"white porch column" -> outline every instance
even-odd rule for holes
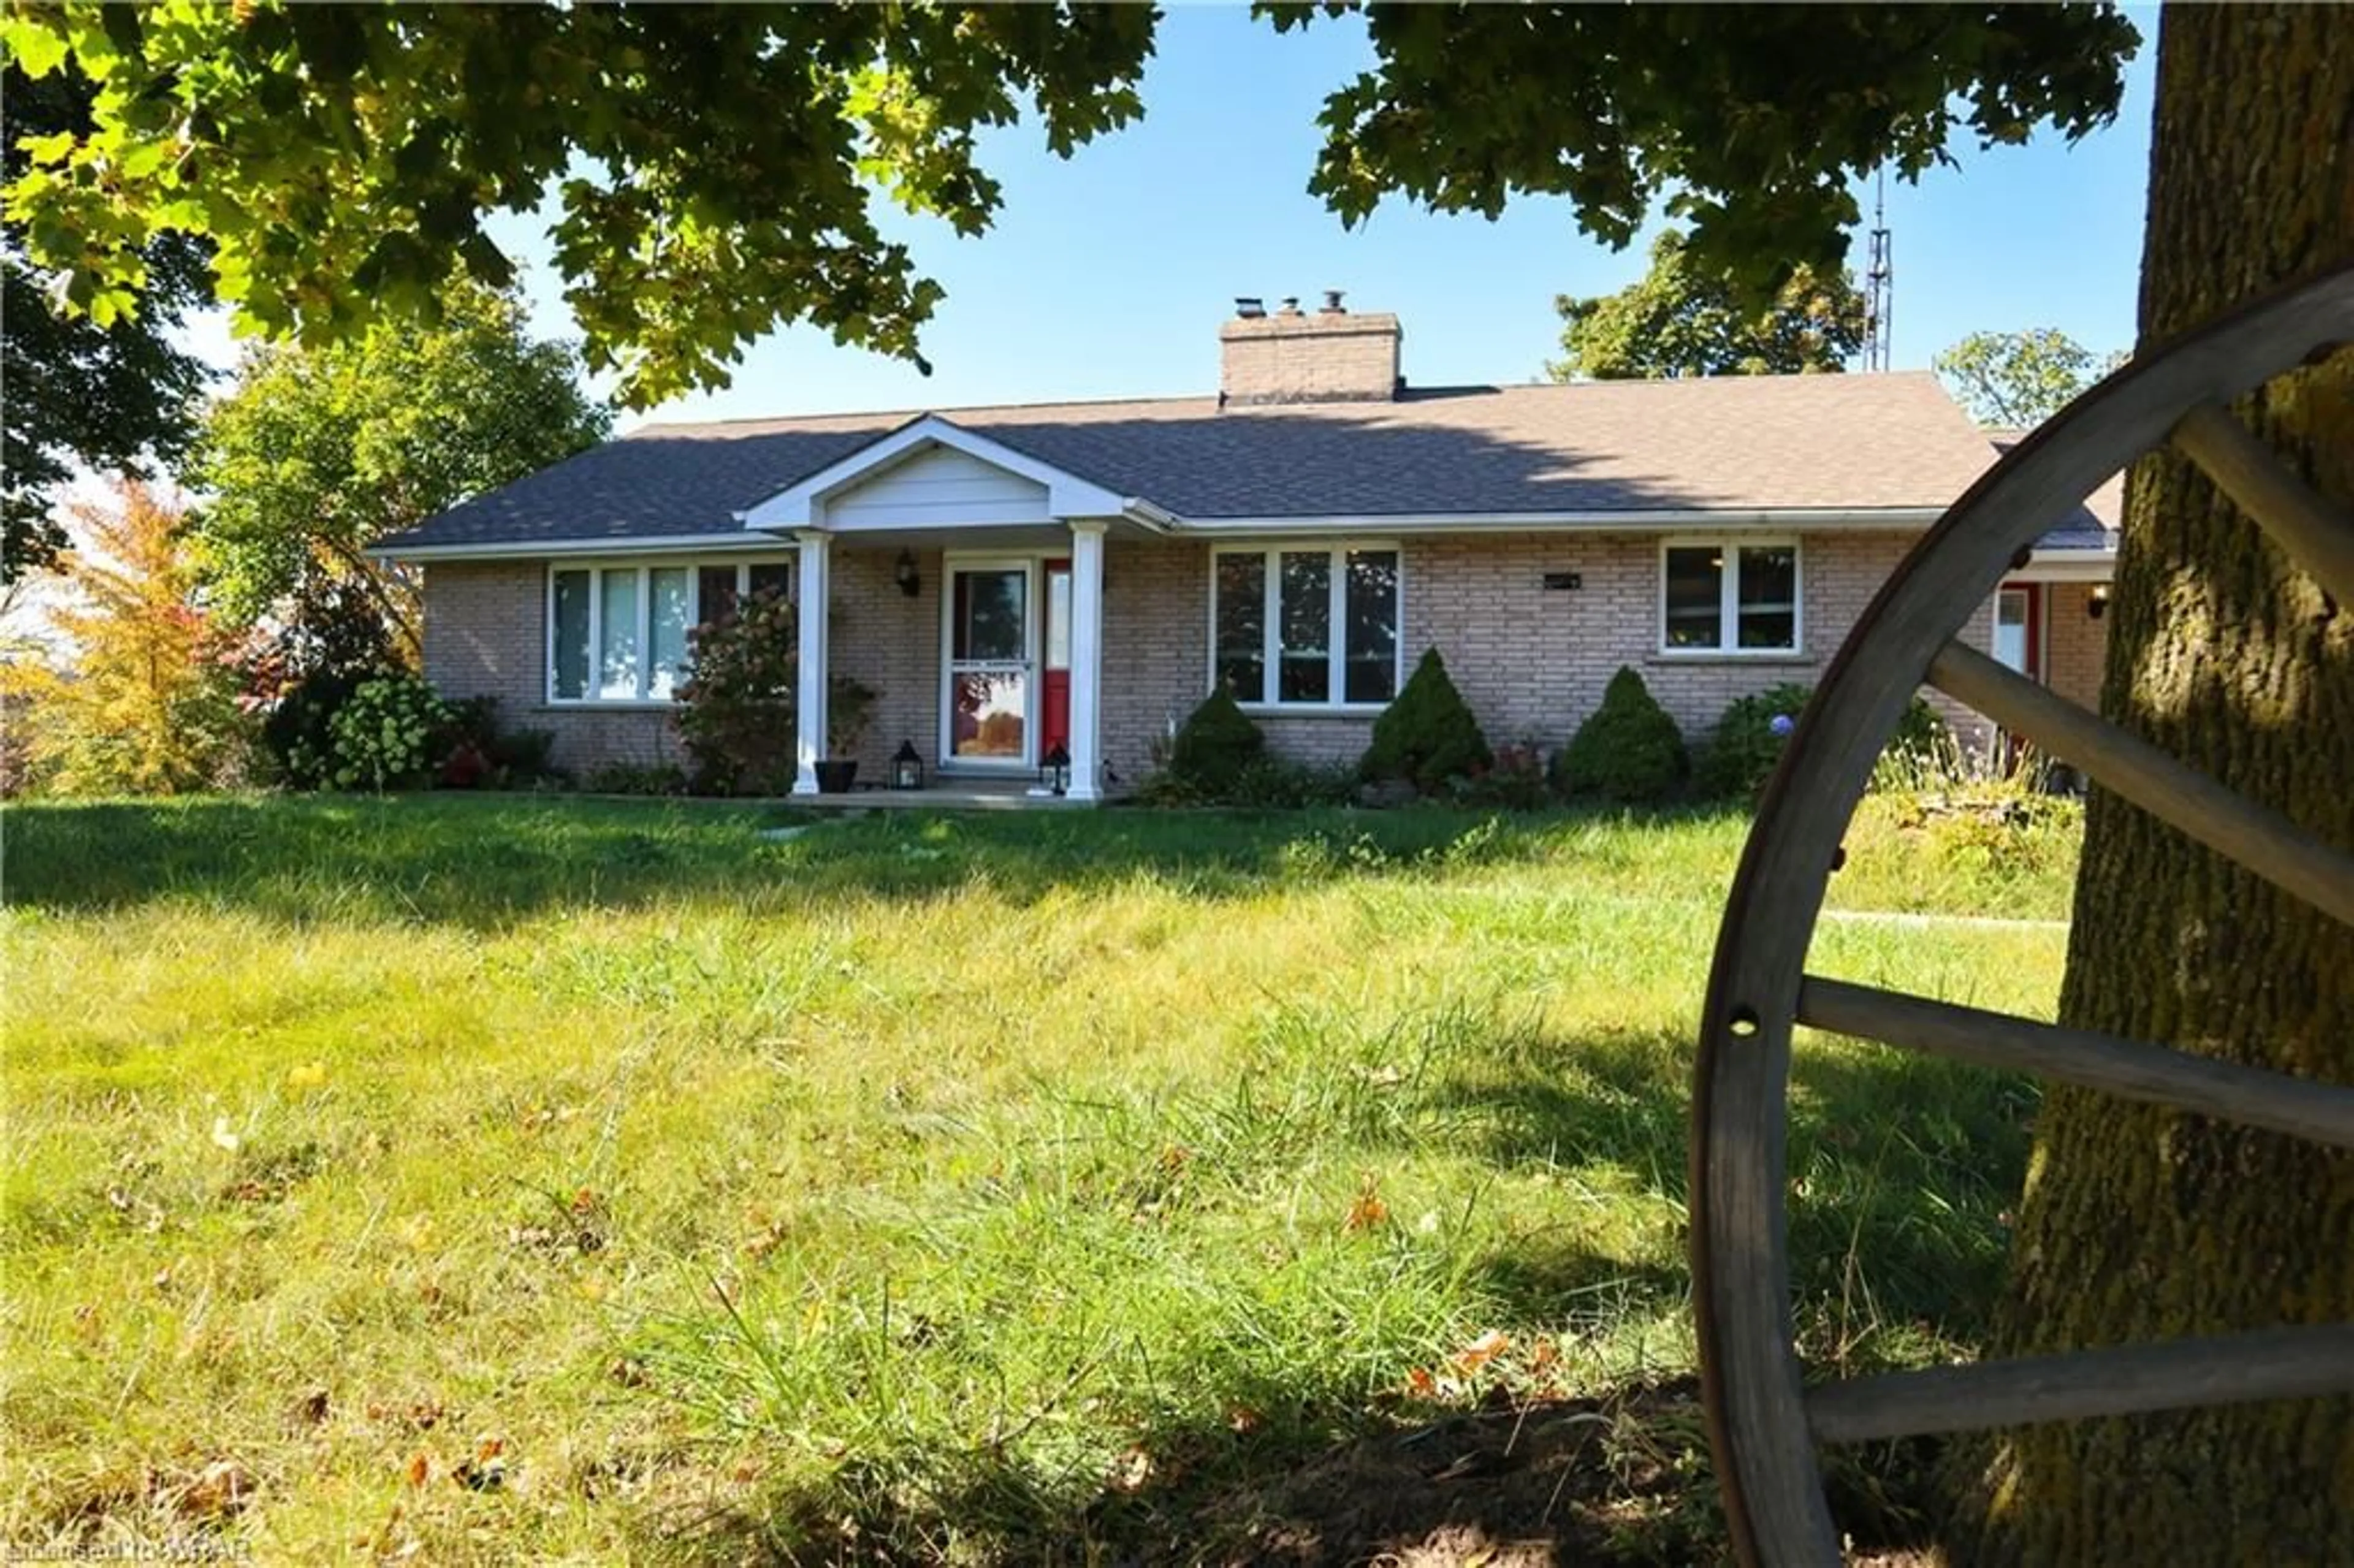
[[[1102,798],[1101,729],[1101,690],[1103,628],[1103,555],[1107,524],[1100,520],[1072,521],[1071,671],[1069,708],[1071,771],[1067,796],[1074,800],[1095,800]]]
[[[797,724],[797,768],[791,792],[796,797],[818,793],[815,764],[825,756],[829,677],[830,535],[817,529],[798,532],[799,563],[796,577],[799,641],[796,704]]]

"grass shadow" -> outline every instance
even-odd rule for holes
[[[1600,871],[1633,856],[1617,828],[1648,820],[1572,812],[1509,815],[1438,808],[1249,812],[877,813],[841,820],[779,808],[697,801],[610,802],[537,797],[258,797],[16,806],[9,810],[3,895],[11,906],[65,913],[104,912],[174,898],[293,923],[356,919],[495,930],[546,913],[709,901],[756,911],[818,903],[944,898],[981,886],[1016,905],[1148,880],[1193,899],[1221,900],[1342,880],[1420,875],[1435,869],[1587,856]]]

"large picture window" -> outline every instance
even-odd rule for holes
[[[1666,653],[1794,653],[1799,651],[1800,559],[1797,543],[1723,540],[1700,543],[1676,542],[1662,546],[1660,648]]]
[[[1394,547],[1278,547],[1217,550],[1213,560],[1213,681],[1225,684],[1244,705],[1310,707],[1379,706],[1394,697],[1398,683],[1400,556]]]
[[[676,560],[642,564],[551,568],[549,588],[548,693],[554,702],[669,702],[686,678],[690,629],[729,612],[748,593],[789,592],[790,564],[781,560],[717,562]]]

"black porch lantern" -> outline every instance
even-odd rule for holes
[[[919,596],[921,589],[921,578],[915,560],[909,550],[903,548],[898,554],[894,571],[894,579],[903,595],[912,599]]]
[[[924,786],[924,763],[909,740],[905,740],[890,760],[890,782],[893,789],[900,790],[920,790]]]
[[[2094,586],[2087,596],[2086,608],[2088,618],[2096,620],[2104,618],[2109,601],[2109,588],[2106,583]]]
[[[1047,753],[1043,761],[1041,771],[1042,781],[1055,796],[1062,796],[1067,793],[1070,779],[1070,758],[1065,746],[1058,741]]]

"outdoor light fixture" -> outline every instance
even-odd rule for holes
[[[904,596],[910,598],[917,598],[921,589],[921,579],[914,558],[908,549],[903,548],[899,554],[895,567],[894,578]]]
[[[1062,796],[1067,793],[1070,779],[1070,759],[1065,746],[1058,741],[1047,753],[1044,759],[1041,773],[1042,781],[1054,796]]]
[[[2087,598],[2087,614],[2090,619],[2097,620],[2104,617],[2108,604],[2109,597],[2109,586],[2103,584],[2093,587]]]
[[[920,790],[924,786],[924,765],[911,740],[903,740],[902,745],[891,759],[890,780],[892,789],[902,790]]]

